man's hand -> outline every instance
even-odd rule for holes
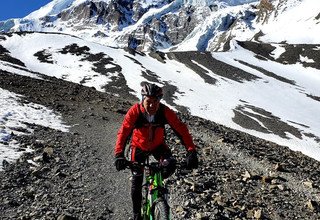
[[[187,154],[186,161],[188,170],[189,169],[197,169],[198,167],[198,161],[197,152],[195,151],[189,151]]]
[[[114,165],[115,163],[115,166],[117,170],[117,171],[124,170],[126,167],[126,162],[127,162],[123,155],[121,154],[117,155],[116,154]]]

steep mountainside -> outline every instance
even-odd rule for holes
[[[121,97],[140,98],[140,83],[144,81],[154,82],[162,86],[165,91],[164,101],[174,109],[204,118],[292,148],[316,159],[320,159],[320,130],[317,117],[320,110],[319,71],[319,45],[262,44],[255,42],[247,42],[231,41],[235,48],[230,52],[221,53],[197,52],[170,52],[166,53],[154,52],[144,53],[133,50],[125,50],[108,47],[65,34],[49,33],[18,32],[0,35],[0,69],[20,75],[25,75],[35,78],[39,78],[38,73],[95,88],[99,91],[105,92]]]
[[[263,0],[227,0],[219,1],[155,0],[151,1],[125,0],[114,1],[106,0],[95,0],[91,1],[85,0],[55,0],[42,8],[21,19],[11,19],[0,22],[0,31],[34,31],[61,32],[75,35],[93,41],[99,42],[106,45],[118,47],[129,47],[140,51],[155,50],[179,50],[218,51],[231,49],[229,44],[232,39],[243,40],[271,41],[268,36],[274,34],[272,29],[276,28],[279,35],[284,35],[283,39],[279,39],[275,42],[283,42],[289,40],[292,31],[283,28],[288,26],[287,20],[299,24],[295,31],[309,30],[310,41],[316,41],[319,31],[319,17],[320,9],[318,4],[314,5],[310,0],[301,1],[293,0],[279,0],[275,1]],[[291,18],[295,11],[303,11],[304,17]],[[302,43],[296,41],[293,43]],[[279,23],[283,25],[275,25]]]

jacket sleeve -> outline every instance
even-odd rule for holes
[[[136,121],[139,115],[139,104],[136,104],[129,109],[125,116],[122,124],[117,134],[117,139],[115,148],[114,153],[116,155],[124,152],[127,140],[130,136],[134,128],[135,124]]]
[[[165,110],[165,116],[168,123],[182,142],[182,143],[185,147],[187,151],[194,151],[197,149],[196,148],[193,142],[191,134],[189,132],[187,125],[180,120],[175,112],[168,107],[166,105]]]

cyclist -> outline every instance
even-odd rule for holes
[[[175,112],[165,105],[159,102],[163,96],[163,92],[161,88],[155,84],[145,83],[142,87],[141,93],[142,97],[142,102],[134,105],[129,109],[124,118],[124,120],[118,132],[115,150],[115,166],[118,171],[125,169],[127,164],[124,155],[125,148],[127,140],[131,137],[130,150],[131,161],[143,163],[150,154],[160,162],[166,160],[166,165],[162,173],[164,178],[166,178],[174,173],[176,166],[176,161],[172,154],[170,149],[165,142],[165,124],[169,124],[170,126],[181,140],[187,151],[186,163],[189,169],[198,168],[198,159],[196,149],[191,136],[187,127],[178,117]],[[142,181],[143,183],[143,170],[133,172],[132,181],[131,192],[134,220],[141,220]]]

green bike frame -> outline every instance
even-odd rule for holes
[[[154,205],[157,201],[162,200],[166,200],[166,195],[165,187],[163,181],[162,175],[160,170],[155,170],[150,166],[146,166],[145,169],[145,183],[143,186],[145,190],[144,203],[142,207],[143,219],[144,220],[154,220],[153,213]]]

